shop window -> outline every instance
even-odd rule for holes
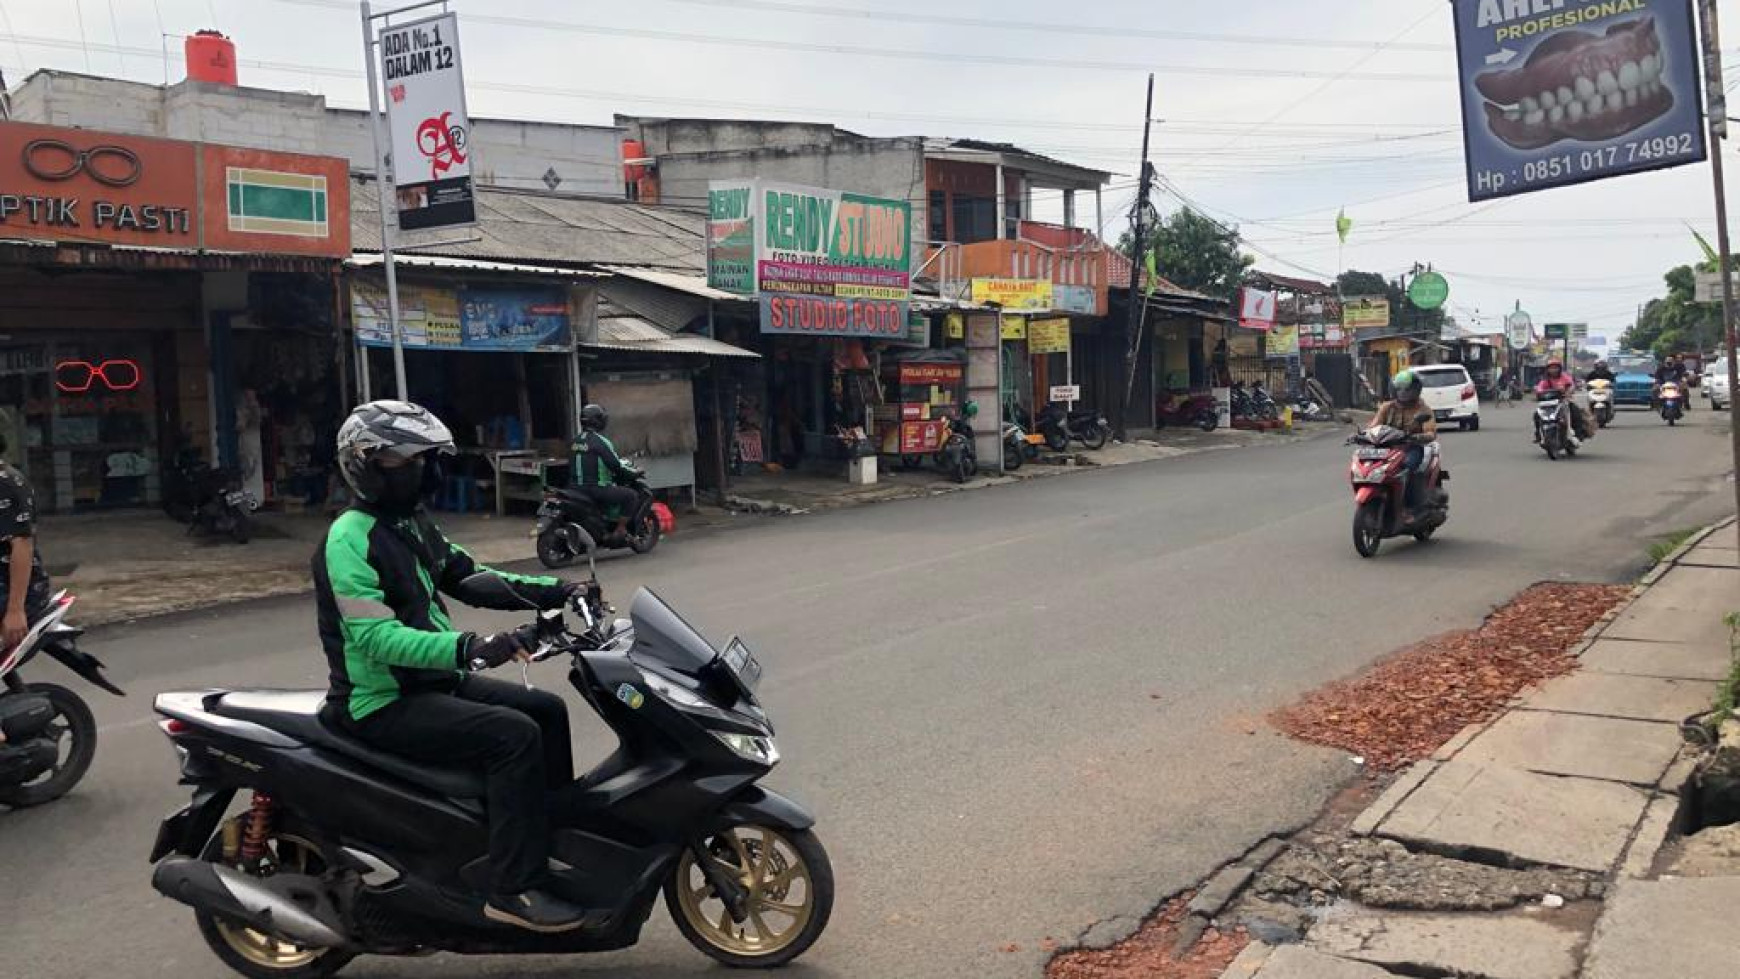
[[[939,190],[929,191],[928,234],[931,241],[948,241],[947,215],[948,203],[946,192]]]
[[[0,414],[13,447],[8,455],[29,477],[43,510],[64,512],[83,509],[150,505],[159,500],[160,462],[156,426],[155,376],[149,348],[105,339],[101,341],[54,342],[0,348]]]

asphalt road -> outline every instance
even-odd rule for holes
[[[1036,976],[1046,939],[1070,940],[1100,921],[1132,920],[1265,835],[1307,822],[1354,769],[1346,756],[1281,739],[1260,720],[1273,707],[1427,634],[1476,624],[1489,608],[1539,579],[1619,580],[1640,570],[1651,538],[1708,522],[1731,507],[1726,445],[1705,409],[1676,431],[1644,413],[1627,413],[1576,461],[1549,463],[1524,434],[1527,408],[1490,412],[1484,432],[1446,436],[1454,515],[1436,543],[1391,542],[1376,561],[1360,561],[1351,547],[1347,452],[1336,438],[1192,457],[672,539],[650,558],[607,561],[603,577],[620,604],[642,583],[652,584],[716,640],[743,633],[766,666],[764,693],[787,759],[769,782],[815,807],[841,885],[833,927],[791,976],[897,978]],[[132,694],[125,701],[90,693],[104,731],[94,770],[75,794],[45,809],[0,815],[0,959],[7,974],[45,979],[226,976],[200,943],[188,912],[151,892],[145,856],[159,818],[186,800],[169,750],[147,714],[153,692],[211,685],[312,686],[323,682],[310,602],[292,599],[107,629],[87,639]],[[606,976],[642,979],[718,974],[674,932],[661,907],[637,950],[583,959],[359,960],[345,974],[372,977]],[[603,726],[572,696],[582,759],[604,755]],[[488,629],[507,617],[462,613],[461,624]],[[563,683],[552,663],[540,685]]]

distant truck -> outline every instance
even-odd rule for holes
[[[1614,385],[1615,404],[1619,406],[1628,405],[1648,408],[1653,406],[1653,399],[1657,361],[1652,355],[1627,352],[1621,352],[1608,357],[1608,364],[1616,379]]]

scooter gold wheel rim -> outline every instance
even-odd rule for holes
[[[218,933],[235,952],[251,964],[274,970],[293,970],[309,965],[327,952],[324,948],[304,948],[221,918],[214,918],[213,923]],[[312,863],[317,873],[320,862],[317,848],[310,842],[294,836],[273,837],[272,850],[277,866],[299,873],[308,873]]]
[[[693,852],[685,852],[678,866],[676,879],[679,907],[688,924],[709,944],[736,955],[747,957],[772,956],[784,950],[800,937],[815,911],[815,892],[810,869],[795,845],[779,831],[757,826],[739,826],[710,838],[705,847],[709,858],[748,890],[746,920],[736,923],[723,901],[716,896]]]

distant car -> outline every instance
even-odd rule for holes
[[[1459,364],[1445,364],[1424,366],[1412,368],[1423,384],[1422,400],[1432,409],[1439,424],[1455,421],[1463,431],[1478,431],[1480,426],[1480,401],[1476,387],[1466,368]]]
[[[1730,388],[1727,361],[1723,359],[1713,362],[1703,376],[1703,386],[1711,401],[1713,409],[1726,410],[1732,404],[1732,392]]]
[[[1609,365],[1616,377],[1615,390],[1615,404],[1619,406],[1639,406],[1649,408],[1653,407],[1656,364],[1655,358],[1647,355],[1622,354],[1609,357]]]

